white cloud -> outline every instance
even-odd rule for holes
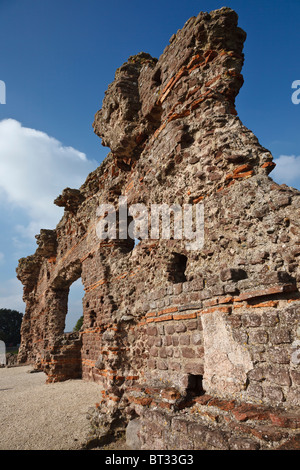
[[[300,156],[290,155],[282,155],[278,157],[280,158],[274,159],[276,166],[270,175],[273,180],[281,184],[284,183],[288,185],[294,185],[300,187]]]
[[[61,217],[63,210],[53,204],[54,199],[60,194],[65,187],[79,188],[89,173],[97,167],[99,163],[87,159],[85,154],[71,147],[65,147],[59,141],[43,132],[33,129],[23,127],[18,121],[11,119],[5,119],[0,122],[0,201],[6,200],[12,207],[21,208],[27,217],[29,224],[25,227],[20,224],[15,228],[24,236],[32,237],[39,232],[41,228],[54,228]]]
[[[95,161],[88,160],[85,154],[71,147],[63,146],[59,141],[43,132],[37,130],[24,127],[18,121],[11,119],[0,120],[0,205],[3,207],[1,225],[3,229],[2,244],[0,254],[0,263],[5,264],[7,271],[7,278],[0,282],[0,308],[10,308],[24,312],[24,303],[22,299],[22,283],[15,278],[11,278],[11,268],[15,269],[16,255],[20,253],[20,257],[27,256],[35,245],[34,235],[38,234],[41,228],[55,228],[64,211],[52,203],[65,187],[78,188],[83,184],[88,174],[100,164]],[[12,244],[17,251],[12,256]]]

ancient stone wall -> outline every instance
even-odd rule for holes
[[[297,446],[299,419],[296,409],[299,404],[299,318],[300,192],[285,185],[278,185],[268,176],[274,165],[271,154],[241,122],[235,108],[235,99],[242,85],[243,45],[246,35],[237,25],[237,14],[228,7],[190,19],[173,37],[158,60],[143,52],[133,56],[117,70],[114,81],[106,91],[101,110],[96,113],[93,125],[95,132],[111,150],[104,162],[89,175],[80,189],[66,188],[54,203],[65,208],[64,215],[55,230],[42,230],[38,237],[36,254],[20,260],[16,273],[24,286],[25,312],[19,362],[32,362],[47,373],[49,382],[77,377],[99,383],[99,402],[91,419],[97,439],[123,431],[130,420],[138,420],[141,449],[242,449],[287,448]],[[97,231],[100,218],[97,209],[101,204],[111,204],[120,215],[120,197],[126,198],[128,207],[140,203],[151,212],[154,204],[201,207],[204,211],[204,245],[195,249],[187,239],[154,237],[142,240],[135,246],[134,240],[119,237],[101,240]],[[64,335],[69,288],[80,276],[85,290],[83,305],[84,324],[78,336]]]

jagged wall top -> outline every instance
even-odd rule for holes
[[[208,65],[218,54],[223,53],[225,58],[220,68],[232,69],[236,75],[241,71],[243,60],[242,48],[247,34],[237,26],[238,16],[234,11],[228,8],[223,8],[209,13],[199,13],[198,17],[193,17],[188,20],[182,29],[170,38],[170,43],[164,51],[159,60],[152,58],[149,54],[141,53],[130,57],[127,62],[116,71],[114,83],[110,84],[105,94],[101,110],[97,112],[93,125],[96,134],[102,138],[102,145],[110,147],[113,153],[117,155],[128,155],[140,141],[145,139],[159,127],[167,111],[165,100],[182,76],[186,75],[196,69],[200,70],[205,78]],[[233,101],[241,85],[233,84],[229,73],[223,80],[223,93],[227,92]]]
[[[267,173],[274,168],[271,154],[263,149],[259,156],[254,150],[258,143],[256,138],[248,133],[244,143],[231,138],[240,131],[249,131],[240,124],[235,107],[235,99],[243,82],[241,71],[244,59],[242,48],[247,34],[237,26],[238,16],[231,8],[223,8],[209,13],[201,13],[196,17],[190,18],[181,30],[171,37],[170,42],[158,60],[144,53],[133,56],[117,71],[115,79],[106,92],[101,109],[96,113],[93,125],[94,131],[102,140],[102,145],[110,147],[114,160],[120,169],[129,171],[134,168],[143,151],[153,145],[153,140],[161,136],[167,141],[169,131],[174,123],[178,126],[180,120],[181,132],[177,142],[181,157],[177,155],[161,156],[157,153],[154,158],[159,159],[163,168],[170,165],[170,159],[182,159],[182,150],[190,146],[194,142],[199,146],[200,140],[208,140],[208,132],[215,135],[214,143],[211,147],[212,157],[217,157],[206,168],[205,159],[201,158],[202,170],[207,176],[216,163],[224,175],[220,176],[214,171],[215,181],[219,188],[232,182],[228,174],[232,168],[231,164],[244,163],[243,172],[253,172]],[[231,134],[226,143],[219,141],[215,129],[221,134],[223,129],[224,133],[230,129]],[[143,177],[143,168],[137,172]]]

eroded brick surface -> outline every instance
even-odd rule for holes
[[[54,203],[65,208],[64,215],[55,230],[42,230],[38,236],[36,253],[19,261],[17,276],[23,282],[26,311],[23,322],[19,362],[32,362],[47,373],[49,382],[78,377],[98,383],[101,398],[91,419],[97,439],[122,430],[130,419],[140,417],[140,440],[142,449],[239,449],[292,448],[298,441],[299,416],[295,411],[299,405],[299,316],[300,192],[285,185],[277,185],[268,175],[274,167],[271,154],[241,122],[235,108],[235,98],[242,84],[243,46],[246,35],[237,25],[237,13],[227,8],[192,17],[173,37],[158,60],[144,53],[133,56],[117,70],[114,81],[106,91],[101,110],[96,113],[93,125],[95,132],[111,150],[104,162],[89,175],[80,189],[66,188]],[[150,210],[152,204],[204,204],[204,247],[189,251],[184,240],[143,239],[135,248],[132,240],[99,240],[96,231],[98,205],[108,203],[118,208],[119,196],[126,196],[128,205],[141,202]],[[84,324],[78,336],[63,335],[69,288],[80,276],[85,290],[83,305]],[[185,258],[184,270],[179,264]]]

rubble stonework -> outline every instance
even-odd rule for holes
[[[243,45],[247,34],[237,26],[237,14],[228,7],[193,17],[174,35],[158,61],[145,52],[133,56],[117,70],[114,81],[106,91],[101,110],[96,113],[93,125],[94,131],[111,150],[102,164],[89,175],[80,189],[66,189],[54,202],[66,210],[55,230],[42,232],[37,237],[38,248],[35,254],[19,261],[17,275],[23,284],[26,310],[23,320],[19,362],[28,362],[45,371],[48,383],[78,377],[99,383],[99,402],[90,413],[95,439],[101,440],[125,430],[128,421],[137,434],[130,439],[143,449],[290,449],[299,447],[299,388],[300,236],[300,191],[274,182],[268,175],[274,167],[271,154],[241,122],[235,108],[235,99],[242,85]],[[132,239],[98,239],[96,232],[99,204],[111,204],[118,210],[119,196],[126,196],[128,205],[141,203],[150,209],[152,204],[204,204],[204,247],[200,250],[188,250],[182,240],[143,239],[135,247]],[[80,276],[84,286],[83,325],[79,334],[64,335],[69,288]]]

